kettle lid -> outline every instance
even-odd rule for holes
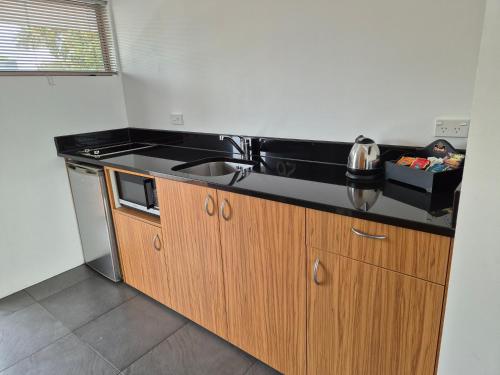
[[[372,139],[364,137],[362,134],[355,139],[355,143],[358,144],[373,144],[375,143]]]

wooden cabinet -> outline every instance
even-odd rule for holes
[[[229,341],[273,367],[288,375],[305,373],[306,280],[305,269],[306,256],[305,247],[305,209],[298,207],[226,192],[218,191],[218,202],[221,207],[220,224],[227,306],[228,336]]]
[[[170,304],[170,298],[167,277],[167,272],[165,258],[165,249],[161,231],[161,227],[155,226],[116,211],[114,213],[114,220],[115,228],[119,249],[120,260],[124,281],[144,293],[166,305]]]
[[[156,179],[161,219],[123,207],[113,207],[113,211],[123,274],[126,282],[225,339],[286,375],[431,375],[435,373],[450,255],[451,240],[446,237],[294,206],[166,179]]]
[[[451,240],[446,237],[334,214],[307,209],[308,281],[308,308],[307,343],[308,375],[338,374],[403,375],[431,375],[435,373],[450,256]]]
[[[308,248],[308,352],[308,375],[355,375],[359,374],[382,375],[434,375],[435,368],[444,291],[443,286],[391,271],[324,251]],[[318,286],[314,280],[314,265],[318,260],[317,275]]]
[[[157,186],[163,232],[165,240],[165,249],[171,295],[171,302],[169,306],[178,312],[222,337],[227,337],[226,309],[224,291],[221,250],[220,245],[217,193],[214,189],[163,179],[157,179]]]

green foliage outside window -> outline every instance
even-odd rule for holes
[[[62,70],[101,71],[105,70],[105,65],[98,32],[86,31],[74,29],[40,26],[30,26],[23,27],[17,36],[17,42],[19,46],[31,50],[47,50],[52,57],[39,62],[38,70]],[[2,58],[0,55],[0,62]]]

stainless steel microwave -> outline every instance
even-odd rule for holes
[[[115,172],[114,174],[117,200],[120,205],[138,210],[159,216],[160,214],[158,204],[157,192],[154,178],[144,177],[125,173]]]

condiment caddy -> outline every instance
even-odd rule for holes
[[[404,155],[399,160],[385,161],[385,179],[392,180],[414,186],[425,190],[428,192],[440,192],[453,190],[460,183],[463,173],[463,166],[465,159],[465,155],[457,151],[448,141],[442,139],[433,142],[424,148],[411,155]]]

